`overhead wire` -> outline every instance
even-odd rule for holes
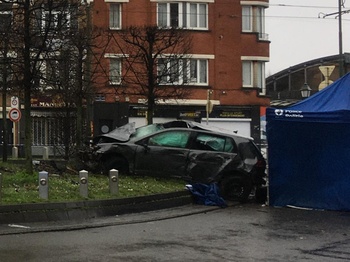
[[[338,7],[331,6],[333,7],[329,6],[313,6],[301,5],[285,4],[269,4],[269,6],[284,7],[289,7],[306,8],[317,8],[326,9],[335,8],[335,9]]]
[[[327,9],[338,9],[338,6],[334,7],[335,6],[321,6],[307,5],[287,4],[282,4],[276,3],[278,4],[271,4],[270,2],[269,6],[272,7],[282,7],[301,8],[308,8]],[[266,18],[270,18],[287,19],[311,19],[309,20],[315,19],[315,20],[320,18],[320,16],[316,17],[312,16],[271,16],[265,15]],[[346,0],[341,0],[341,4],[342,8],[346,8],[345,5]],[[323,19],[331,19],[333,20],[335,18],[327,17],[323,17]],[[346,22],[350,21],[350,19],[347,19],[343,18],[343,21],[347,21]],[[343,10],[346,11],[348,10]]]

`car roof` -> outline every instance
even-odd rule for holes
[[[196,132],[200,132],[208,134],[212,134],[220,136],[230,137],[234,139],[238,139],[241,141],[235,141],[238,142],[243,142],[243,140],[253,141],[254,140],[250,137],[246,137],[238,135],[234,133],[229,133],[217,132],[209,129],[193,128],[173,127],[169,128],[168,128],[160,130],[152,134],[150,134],[144,137],[139,138],[136,140],[141,140],[147,137],[149,137],[156,134],[172,131],[183,131]]]
[[[239,134],[235,131],[215,126],[207,125],[202,124],[197,122],[191,121],[185,121],[191,125],[193,129],[197,129],[196,128],[212,132],[217,133],[219,133],[227,135],[231,135],[235,137],[239,137],[243,138],[250,139],[252,140],[253,138],[248,136],[244,136]]]
[[[192,129],[196,130],[202,130],[214,133],[229,135],[235,137],[240,137],[252,140],[254,140],[250,137],[242,136],[230,130],[222,128],[209,125],[204,125],[200,123],[192,121],[184,120],[173,120],[175,121],[170,121],[162,123],[156,123],[135,128],[135,123],[133,122],[116,128],[110,132],[106,134],[99,135],[94,138],[94,142],[100,140],[98,139],[103,137],[113,139],[117,141],[124,142],[128,141],[132,136],[134,134],[139,130],[149,127],[154,126],[159,126],[165,129],[174,128]],[[156,131],[152,132],[156,134]],[[147,136],[148,134],[144,135]]]

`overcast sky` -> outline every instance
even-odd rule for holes
[[[270,43],[270,61],[266,65],[266,77],[289,67],[310,60],[326,56],[339,54],[339,21],[336,15],[331,15],[323,18],[326,14],[338,13],[338,0],[270,0],[270,7],[266,9],[266,32],[269,36]],[[343,52],[350,52],[350,13],[342,15],[342,24]],[[343,10],[350,10],[350,0],[341,0],[345,2]]]

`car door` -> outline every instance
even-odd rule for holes
[[[136,174],[164,177],[183,177],[186,170],[187,161],[189,150],[187,146],[190,137],[191,131],[187,130],[166,130],[139,141],[136,150],[135,159],[134,163],[135,163],[134,169]]]
[[[237,156],[237,146],[232,138],[210,133],[198,132],[192,142],[188,160],[189,161],[187,173],[190,179],[194,182],[207,183],[216,182],[217,177],[220,172],[235,165],[239,165],[240,162]]]

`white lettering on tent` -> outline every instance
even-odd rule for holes
[[[293,118],[302,118],[304,117],[302,113],[302,111],[294,110],[288,110],[276,109],[275,111],[275,115],[277,116],[281,116]]]
[[[298,118],[302,118],[305,117],[301,114],[285,114],[285,117]]]
[[[297,114],[301,114],[302,112],[303,111],[291,110],[285,110],[286,113],[294,113],[292,114],[296,113]]]
[[[298,118],[303,118],[304,116],[302,115],[302,111],[294,110],[285,110],[285,117]]]

